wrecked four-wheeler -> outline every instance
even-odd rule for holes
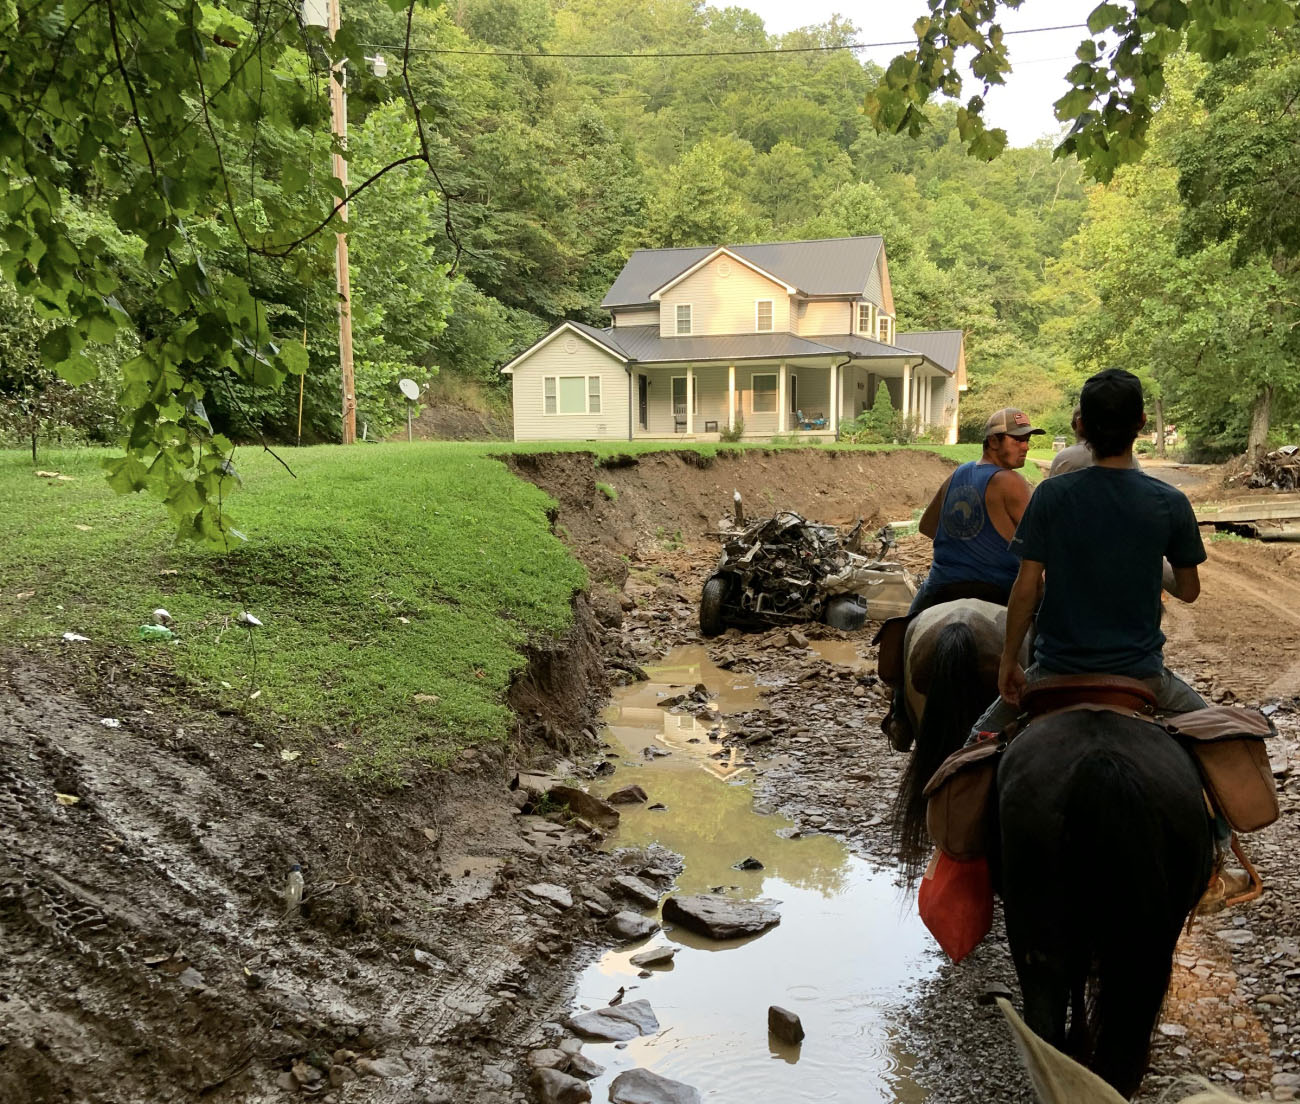
[[[735,520],[724,519],[721,535],[723,550],[714,572],[704,584],[700,604],[700,629],[703,636],[716,636],[729,627],[763,627],[822,621],[841,629],[859,629],[868,617],[880,620],[906,612],[915,593],[915,584],[902,565],[885,559],[893,545],[893,530],[887,525],[875,535],[880,544],[875,558],[862,554],[863,524],[861,520],[845,535],[832,525],[813,523],[788,510],[745,523],[738,491],[735,497]]]

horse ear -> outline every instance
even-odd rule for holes
[[[1005,998],[998,998],[997,1003],[1012,1029],[1013,1037],[1040,1101],[1044,1104],[1127,1104],[1125,1098],[1099,1077],[1040,1038],[1025,1024]]]

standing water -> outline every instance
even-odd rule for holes
[[[726,740],[725,713],[757,707],[760,690],[752,678],[715,668],[702,647],[676,647],[661,665],[647,669],[651,680],[618,690],[605,716],[607,742],[620,756],[616,777],[604,781],[601,794],[636,782],[649,794],[646,804],[620,806],[621,826],[608,842],[611,847],[658,844],[681,855],[685,865],[673,893],[721,892],[739,899],[776,901],[781,923],[756,938],[712,941],[677,928],[605,955],[580,976],[576,1001],[579,1008],[603,1008],[624,988],[626,1000],[648,999],[661,1028],[618,1049],[612,1044],[588,1043],[583,1051],[607,1068],[591,1085],[594,1100],[606,1100],[609,1083],[622,1071],[639,1066],[696,1087],[709,1104],[752,1104],[757,1099],[786,1101],[921,1102],[926,1094],[910,1079],[911,1057],[901,1046],[896,1029],[899,1007],[936,965],[910,896],[902,897],[889,871],[874,867],[825,834],[797,835],[790,820],[753,811],[753,767],[739,750],[715,759]],[[669,713],[657,703],[700,682],[716,693],[716,717]],[[800,1016],[807,1036],[799,1047],[780,1044],[767,1033],[768,1006],[779,1005]],[[671,964],[642,979],[628,959],[639,951],[666,943],[679,948]],[[734,865],[752,856],[764,865],[760,870],[737,870]],[[648,746],[671,754],[646,760]]]

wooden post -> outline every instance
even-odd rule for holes
[[[686,368],[686,435],[691,436],[694,432],[693,410],[694,388],[693,366],[688,364]]]
[[[786,430],[787,419],[786,410],[788,404],[787,395],[787,365],[782,361],[779,370],[778,406],[778,423],[777,428],[778,434],[784,434]]]
[[[356,406],[353,361],[352,326],[347,231],[348,210],[345,202],[338,212],[342,229],[336,234],[336,280],[338,303],[342,404],[342,444],[353,444],[356,439]],[[333,66],[330,79],[330,94],[333,137],[338,148],[332,155],[333,173],[346,196],[348,185],[347,163],[341,152],[346,145],[347,127],[344,61]],[[329,15],[329,32],[332,41],[341,25],[341,0],[330,0]]]
[[[902,371],[902,388],[901,411],[904,417],[904,422],[909,417],[911,409],[911,399],[910,380],[911,366],[904,360]]]
[[[735,428],[735,409],[736,405],[735,368],[734,364],[728,365],[728,432],[734,432]]]

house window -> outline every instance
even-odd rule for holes
[[[773,328],[773,300],[756,300],[756,332],[771,332]]]
[[[544,413],[550,415],[601,413],[601,380],[599,376],[546,376],[544,380]]]
[[[879,340],[884,343],[888,344],[892,344],[892,330],[893,320],[889,317],[883,314],[879,316]]]
[[[688,304],[680,304],[675,307],[676,335],[688,335],[692,333],[692,306]]]
[[[674,376],[672,380],[672,400],[674,416],[683,418],[686,414],[686,376]],[[697,380],[693,376],[691,381],[692,415],[698,415],[698,393]]]
[[[858,324],[857,329],[860,334],[869,335],[873,332],[872,319],[872,304],[868,302],[863,302],[858,304]]]
[[[777,408],[778,378],[776,374],[769,374],[752,376],[753,404],[753,413],[775,413]]]

